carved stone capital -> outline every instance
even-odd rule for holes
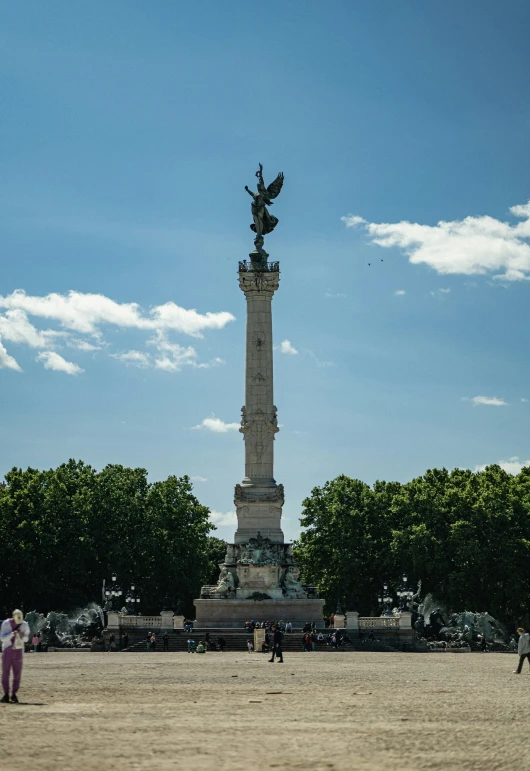
[[[269,413],[259,410],[249,413],[245,407],[241,407],[241,426],[239,430],[243,434],[247,433],[258,432],[265,430],[269,432],[273,435],[279,432],[277,417],[277,409],[274,405]]]
[[[268,295],[272,298],[273,294],[279,287],[279,273],[269,271],[265,272],[257,271],[239,272],[239,284],[241,289],[247,298],[257,295]]]

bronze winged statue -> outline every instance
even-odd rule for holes
[[[284,176],[283,172],[279,173],[274,181],[267,187],[265,187],[262,173],[263,167],[260,162],[256,177],[258,178],[257,193],[253,193],[246,185],[245,189],[253,198],[251,209],[254,222],[249,226],[256,234],[254,241],[256,247],[260,250],[264,243],[263,236],[273,231],[278,223],[278,219],[268,211],[266,207],[272,205],[273,200],[278,196],[283,186]]]

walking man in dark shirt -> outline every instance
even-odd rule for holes
[[[169,651],[169,636],[167,632],[168,631],[166,631],[163,636],[163,650],[165,651]]]
[[[272,656],[269,662],[274,662],[275,655],[278,659],[278,663],[283,663],[283,657],[282,646],[283,634],[281,630],[275,625],[273,628],[273,645]]]

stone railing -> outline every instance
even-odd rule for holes
[[[245,261],[239,261],[239,272],[247,272],[251,271],[262,272],[279,272],[279,262],[264,262],[258,266],[254,265],[251,261],[243,260]]]
[[[359,628],[382,629],[380,628],[389,629],[400,629],[400,617],[360,617],[358,620]]]
[[[148,628],[153,629],[162,627],[162,619],[160,615],[156,616],[132,616],[122,615],[119,620],[120,627],[127,628]]]
[[[173,611],[163,611],[158,615],[128,615],[113,611],[108,612],[107,617],[107,628],[114,631],[138,629],[161,630],[182,629],[184,620],[183,616],[174,616]]]

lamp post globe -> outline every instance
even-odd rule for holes
[[[408,577],[405,572],[402,577],[403,584],[399,589],[397,593],[400,598],[400,612],[409,612],[410,608],[409,606],[412,600],[414,593],[412,589],[408,587]]]

